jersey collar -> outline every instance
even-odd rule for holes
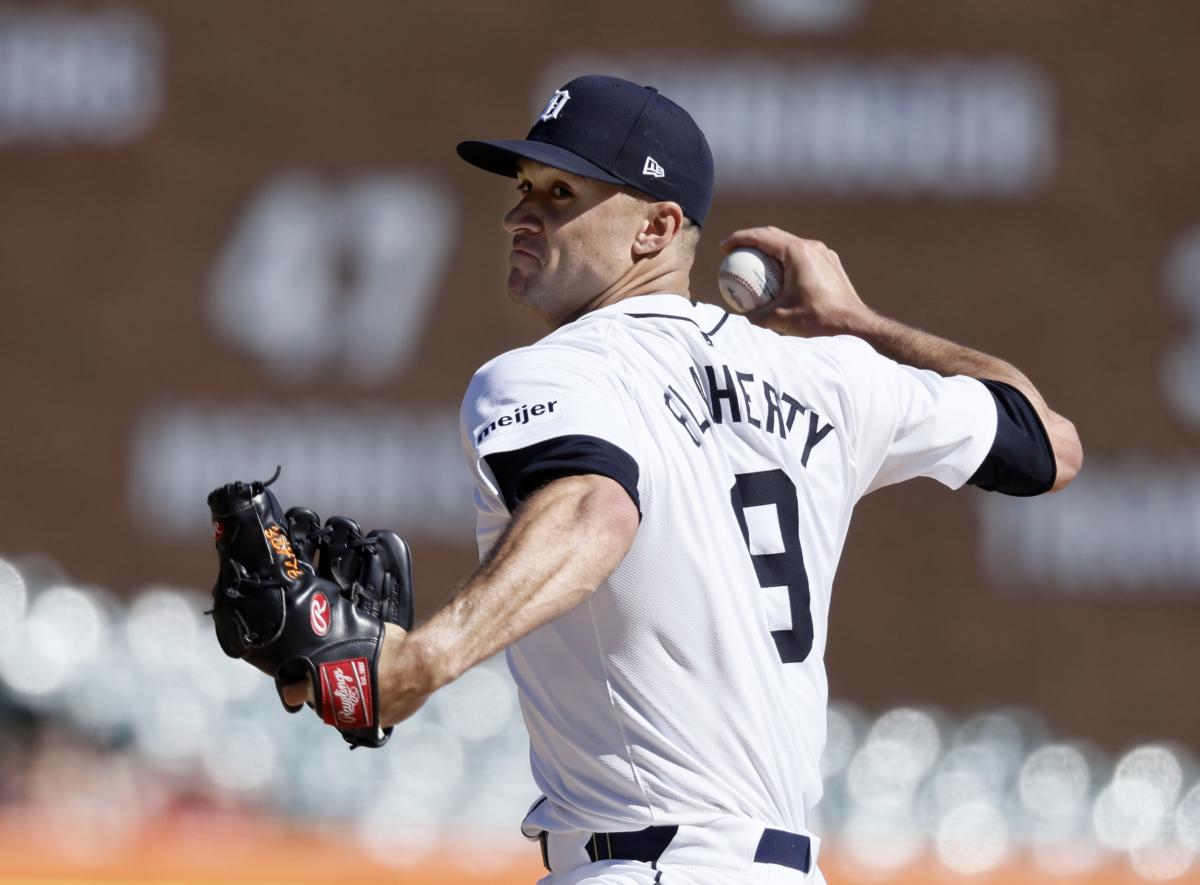
[[[618,314],[632,315],[641,314],[650,314],[662,316],[671,316],[695,321],[695,303],[686,297],[678,294],[668,293],[656,293],[630,297],[591,312],[587,316],[610,316]]]

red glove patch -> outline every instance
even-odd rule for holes
[[[321,706],[324,722],[340,728],[370,728],[375,724],[371,689],[369,663],[367,658],[359,658],[324,663],[319,666],[321,686]]]

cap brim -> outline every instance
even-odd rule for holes
[[[627,185],[625,181],[612,175],[584,158],[562,147],[534,140],[513,141],[465,141],[457,145],[457,154],[467,162],[486,171],[515,178],[518,160],[527,159],[577,175],[617,185]]]

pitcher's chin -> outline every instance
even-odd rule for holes
[[[510,299],[519,304],[525,304],[531,282],[529,272],[517,267],[511,267],[507,279],[507,289]]]

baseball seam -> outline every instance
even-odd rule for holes
[[[751,281],[736,272],[731,271],[727,271],[721,276],[725,279],[740,284],[756,301],[758,296],[754,296],[755,288]],[[771,282],[773,277],[769,275],[764,282],[762,293],[763,299],[763,303],[770,300],[773,296],[769,294],[772,288]],[[751,306],[757,306],[752,303]]]

